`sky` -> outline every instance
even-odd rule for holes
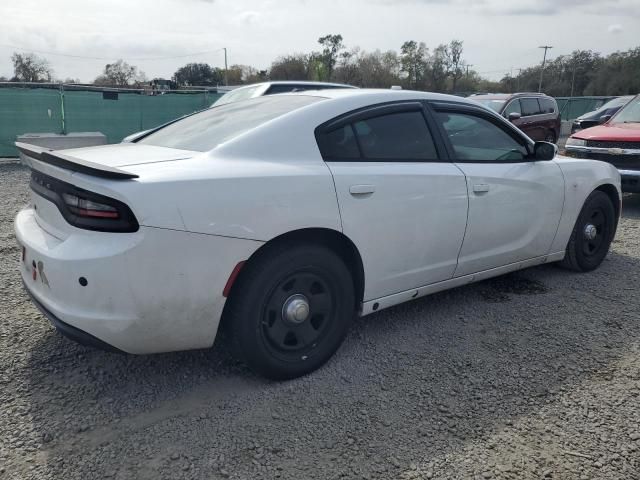
[[[223,47],[228,48],[229,64],[245,64],[264,69],[279,55],[318,49],[317,39],[326,34],[342,34],[347,48],[358,46],[365,50],[398,50],[405,40],[423,41],[430,49],[456,38],[464,42],[464,60],[486,78],[498,79],[509,72],[540,63],[542,55],[541,45],[552,45],[551,58],[580,49],[591,49],[605,54],[640,46],[640,0],[262,0],[23,0],[0,0],[0,76],[13,76],[11,57],[12,52],[34,52],[48,59],[57,79],[76,78],[84,82],[92,81],[103,69],[105,64],[120,58],[136,66],[150,78],[170,78],[177,68],[189,62],[202,62],[224,67]]]

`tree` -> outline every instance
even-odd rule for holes
[[[327,78],[319,78],[319,80],[330,80],[332,76],[334,69],[338,59],[338,55],[340,51],[344,50],[343,38],[341,34],[333,35],[329,34],[319,38],[318,42],[323,48],[321,54],[317,56],[317,60],[324,64],[324,74]]]
[[[224,83],[224,71],[221,69],[212,67],[206,63],[189,63],[177,70],[174,74],[172,78],[179,86],[215,86]]]
[[[240,65],[242,72],[242,83],[249,84],[261,82],[268,80],[268,74],[267,70],[259,70],[251,66],[244,65]]]
[[[408,88],[417,89],[423,86],[424,81],[428,66],[428,50],[424,42],[418,43],[412,40],[404,42],[401,48],[400,63],[401,61],[401,70],[406,76]]]
[[[228,85],[239,85],[243,83],[243,78],[246,66],[240,65],[233,65],[228,68],[227,75],[227,81]]]
[[[341,83],[357,85],[362,83],[362,81],[360,69],[358,63],[359,48],[356,48],[350,51],[344,51],[339,54],[337,66],[335,67],[333,75],[333,80]]]
[[[272,80],[309,80],[308,63],[309,56],[302,54],[290,54],[292,55],[283,56],[278,58],[272,63],[269,74],[269,78]]]
[[[446,82],[448,74],[447,63],[447,45],[439,45],[434,51],[431,61],[429,70],[430,78],[430,88],[435,91],[440,92],[445,91],[446,87]]]
[[[11,59],[13,63],[14,73],[13,81],[24,82],[50,82],[52,78],[53,72],[48,62],[45,58],[39,57],[32,53],[26,54],[13,53]]]
[[[458,40],[452,40],[448,46],[446,46],[444,50],[446,62],[446,68],[448,76],[452,79],[452,92],[456,92],[458,80],[463,76],[463,62],[462,58],[463,46],[463,42]]]
[[[103,73],[95,79],[94,84],[108,86],[116,86],[125,87],[141,83],[146,81],[146,77],[144,73],[139,71],[137,67],[128,64],[121,59],[120,58],[117,62],[105,65]]]

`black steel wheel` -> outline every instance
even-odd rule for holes
[[[286,379],[301,376],[318,368],[330,358],[343,341],[355,311],[354,287],[351,275],[341,258],[328,248],[318,245],[289,246],[270,248],[244,268],[234,288],[225,320],[231,331],[236,352],[254,371],[273,379]]]
[[[594,191],[586,200],[575,225],[566,250],[565,258],[560,265],[573,270],[585,272],[593,270],[599,266],[606,256],[615,235],[616,227],[615,209],[608,195],[601,191]]]
[[[262,332],[267,345],[275,355],[286,361],[294,361],[299,358],[304,359],[318,346],[331,323],[331,319],[335,316],[335,293],[332,288],[327,282],[328,278],[321,272],[310,265],[284,278],[273,290],[270,294],[262,314]]]

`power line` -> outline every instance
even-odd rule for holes
[[[0,46],[25,51],[27,51],[43,55],[49,55],[56,56],[89,60],[96,60],[109,61],[116,60],[122,57],[101,57],[87,56],[49,51],[31,49],[9,44],[0,44]],[[174,59],[183,58],[219,52],[225,50],[225,48],[217,48],[219,49],[184,54],[171,56],[157,57],[129,57],[125,60],[134,61],[152,61]]]

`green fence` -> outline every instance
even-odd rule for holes
[[[98,131],[106,135],[108,143],[117,143],[131,133],[155,127],[175,118],[210,106],[222,95],[213,90],[185,90],[158,92],[146,90],[106,89],[73,85],[0,83],[0,157],[17,156],[17,151],[14,145],[17,136],[26,133],[64,133]],[[598,108],[613,97],[556,97],[563,120],[572,120],[583,114]]]
[[[616,97],[605,97],[591,96],[589,97],[556,97],[556,100],[561,113],[561,119],[564,120],[571,121],[586,113],[593,111],[599,108],[607,102]]]
[[[168,91],[160,93],[143,90],[103,89],[65,85],[32,85],[0,84],[0,157],[18,156],[14,144],[17,136],[26,133],[64,133],[98,131],[105,134],[109,143],[118,143],[128,134],[155,127],[175,118],[210,106],[222,95],[214,91],[204,90],[188,90]]]

